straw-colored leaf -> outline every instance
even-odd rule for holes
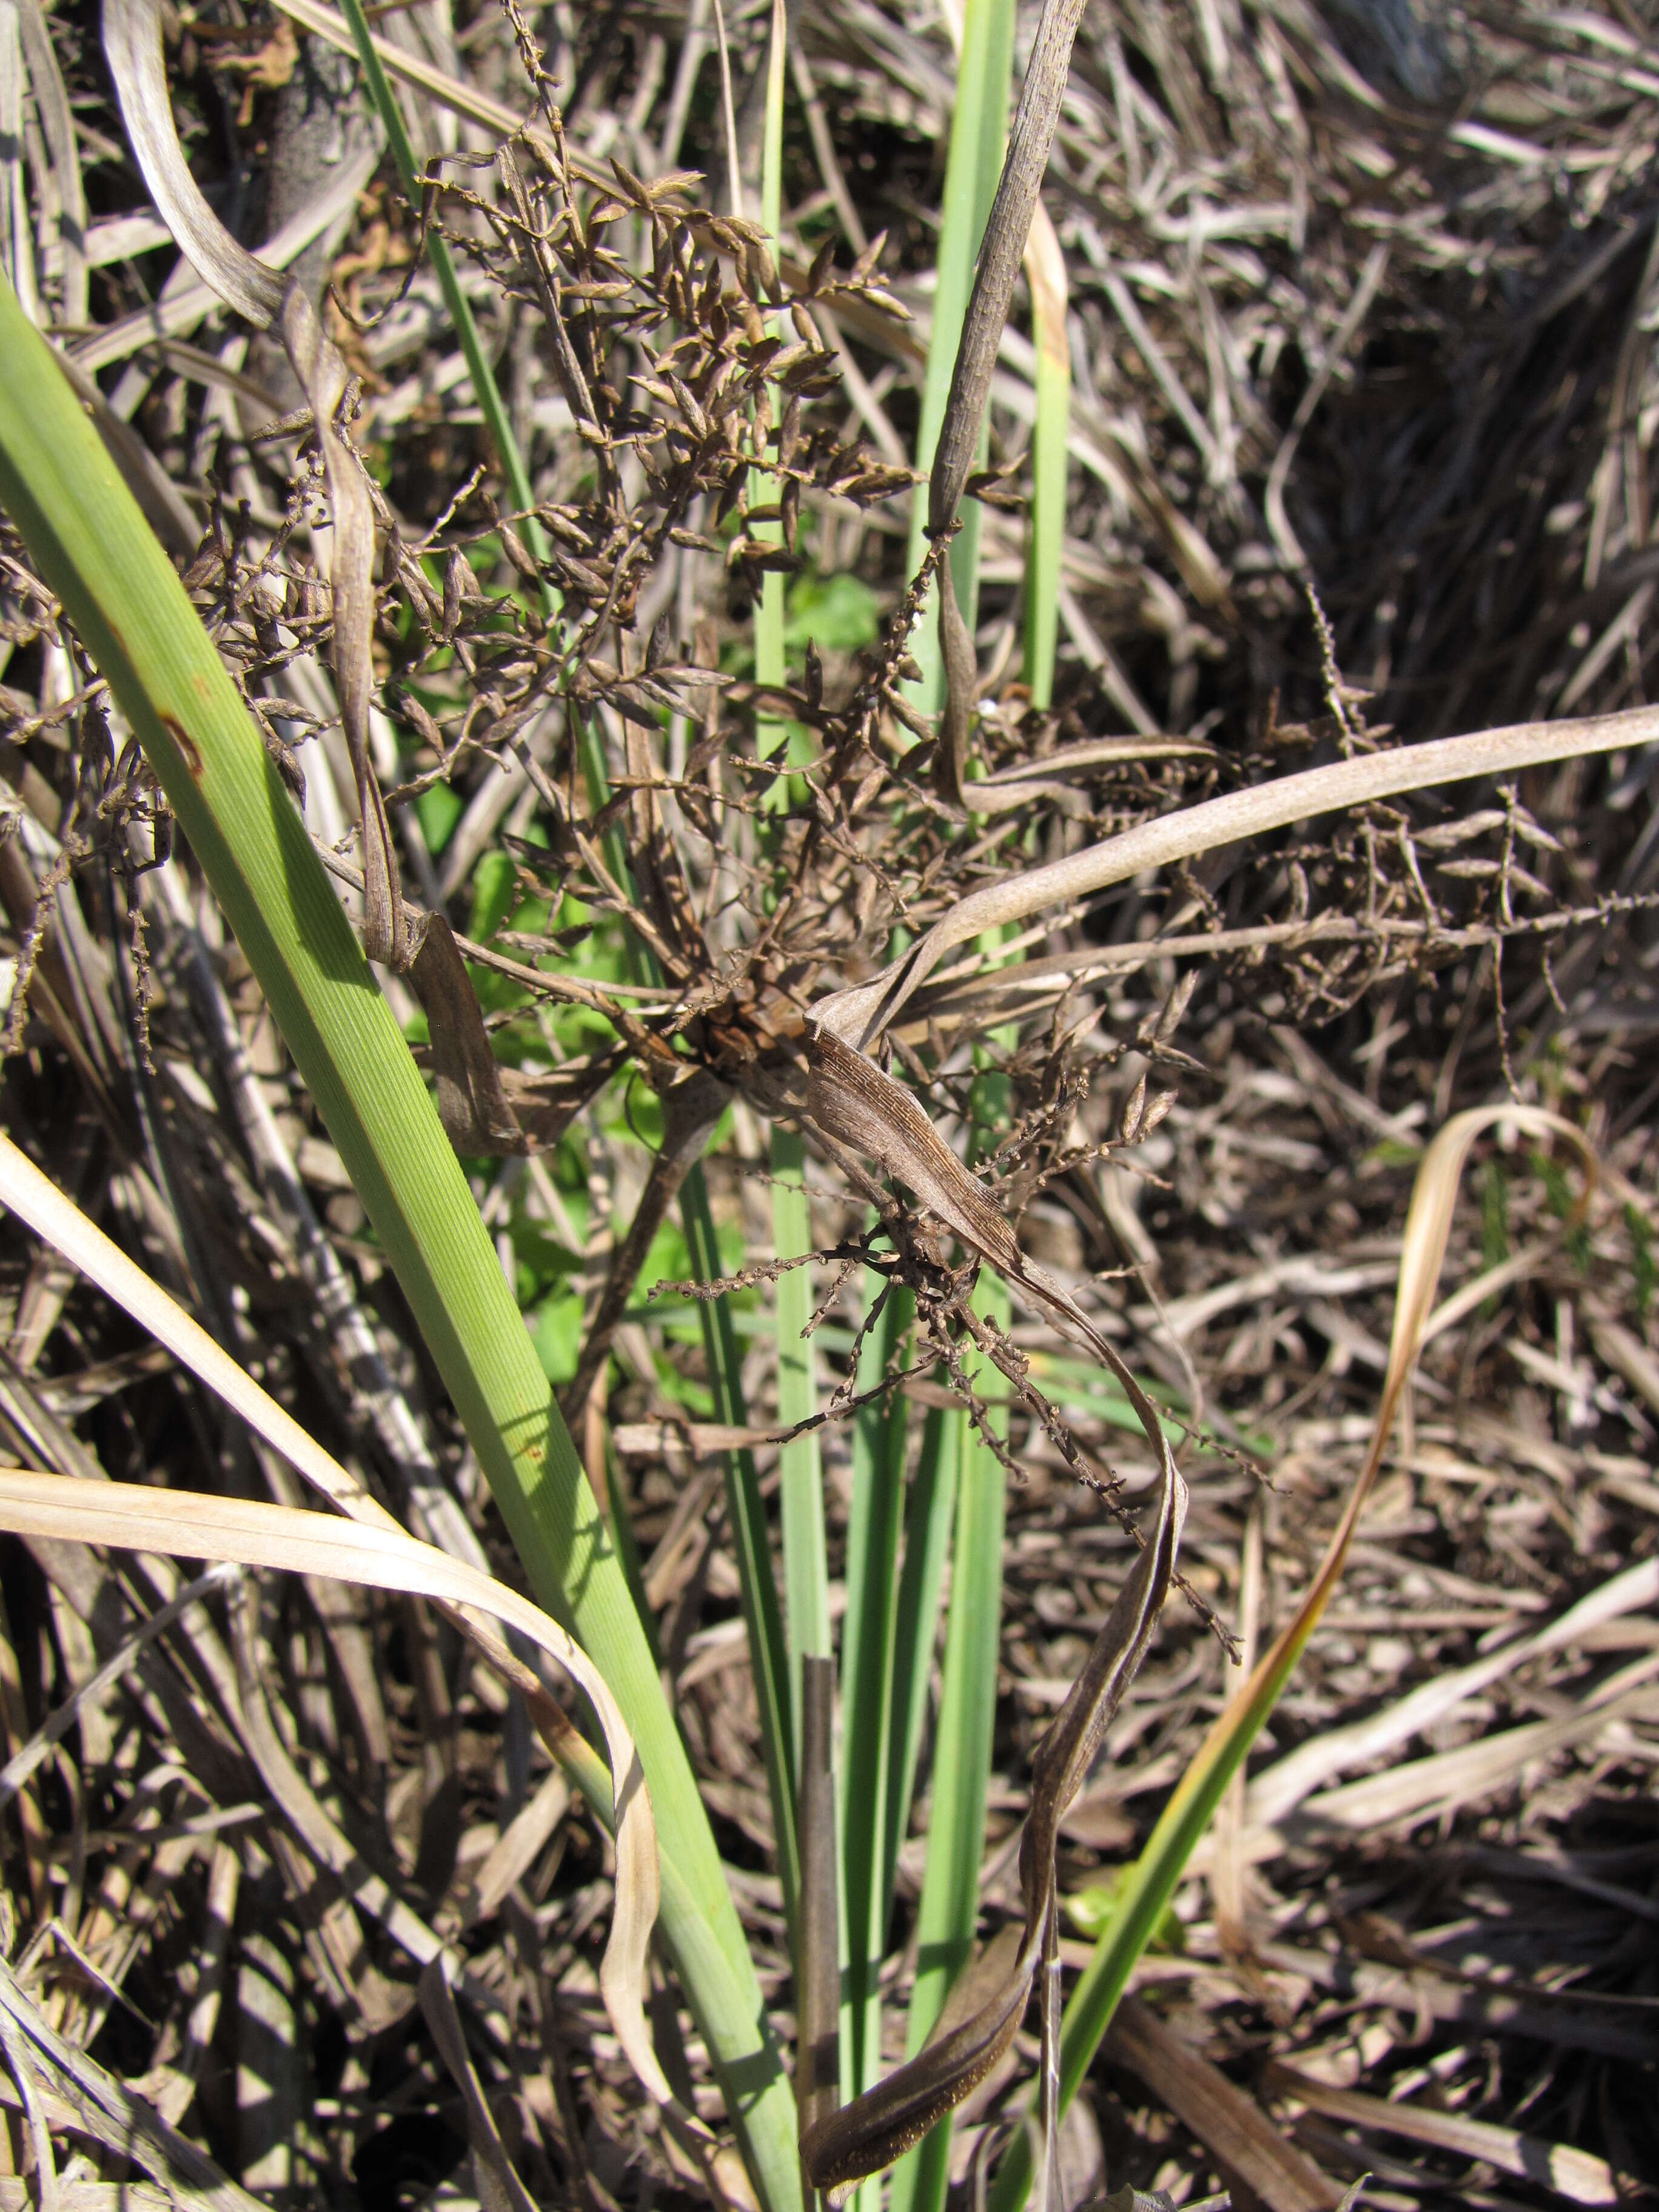
[[[118,318],[70,344],[66,358],[88,375],[127,360],[146,347],[187,334],[221,304],[221,295],[212,284],[199,278],[165,290],[152,304]],[[348,155],[318,195],[261,242],[258,258],[271,270],[283,270],[311,244],[354,208],[379,158],[372,146]],[[228,374],[222,364],[207,356],[199,362],[204,374],[210,366],[216,378]],[[198,532],[192,524],[192,549]]]
[[[1265,2085],[1271,2091],[1364,2132],[1399,2137],[1512,2174],[1569,2203],[1610,2207],[1637,2195],[1640,2185],[1632,2177],[1618,2175],[1605,2160],[1580,2148],[1457,2112],[1427,2109],[1413,2102],[1382,2098],[1322,2082],[1291,2067],[1274,2063],[1267,2069]]]
[[[328,1576],[427,1596],[469,1613],[481,1612],[520,1631],[558,1663],[587,1695],[605,1731],[613,1781],[617,1863],[617,1908],[600,1980],[605,2002],[624,2049],[649,2093],[662,2104],[673,2101],[652,2049],[642,2012],[646,1954],[658,1907],[657,1848],[648,1795],[621,1711],[602,1675],[573,1638],[538,1607],[471,1565],[410,1536],[167,1295],[83,1216],[0,1133],[0,1198],[165,1345],[342,1511],[347,1523],[257,1502],[97,1486],[51,1475],[17,1476],[0,1494],[0,1516],[11,1530]],[[482,1644],[492,1663],[503,1653],[498,1638]]]
[[[556,1662],[585,1692],[601,1723],[613,1779],[617,1868],[616,1910],[600,1978],[605,2007],[629,2059],[650,2094],[660,2102],[672,2102],[645,2027],[642,2006],[646,1957],[658,1903],[657,1853],[648,1795],[622,1713],[596,1667],[558,1625],[521,1595],[386,1522],[347,1520],[258,1501],[138,1486],[94,1485],[42,1471],[0,1468],[0,1525],[13,1533],[318,1576],[434,1600],[466,1618],[480,1613],[520,1632]],[[495,1639],[483,1646],[493,1658]]]
[[[1036,359],[1036,410],[1031,444],[1032,482],[1024,620],[1024,674],[1035,707],[1046,708],[1052,702],[1062,559],[1066,531],[1071,374],[1067,327],[1068,286],[1064,253],[1052,221],[1040,198],[1033,205],[1024,264],[1031,296],[1033,338]],[[975,793],[975,811],[982,810],[982,796]]]
[[[58,198],[57,227],[61,263],[63,320],[73,329],[87,322],[88,308],[88,273],[85,251],[88,210],[78,144],[69,94],[40,0],[20,0],[19,20],[22,47],[40,129],[51,156]]]
[[[1650,744],[1659,738],[1659,708],[1638,708],[1601,717],[1526,724],[1356,757],[1222,796],[1126,830],[1079,853],[1023,872],[1011,873],[962,900],[881,976],[821,999],[812,1011],[818,1028],[867,1050],[949,951],[971,939],[1051,907],[1083,898],[1135,876],[1291,823],[1397,794],[1475,777],[1508,775],[1538,763]]]

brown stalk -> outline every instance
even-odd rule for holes
[[[1016,112],[1000,179],[985,230],[931,474],[927,528],[938,538],[952,526],[975,459],[999,349],[1051,149],[1084,0],[1045,0]],[[952,802],[962,804],[969,722],[976,688],[976,659],[947,564],[940,576],[940,636],[949,690],[937,753],[941,786]]]
[[[696,1072],[669,1091],[664,1100],[664,1134],[625,1239],[615,1250],[599,1301],[586,1327],[576,1372],[562,1399],[573,1421],[586,1406],[595,1380],[608,1358],[617,1331],[653,1242],[691,1169],[702,1157],[730,1096],[727,1089],[706,1073]]]
[[[801,2137],[834,2115],[840,2087],[838,1932],[836,1794],[832,1762],[835,1680],[834,1661],[819,1654],[803,1655],[799,1832],[801,1865],[799,1914],[798,2034],[796,2089]]]

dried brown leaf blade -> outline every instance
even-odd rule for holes
[[[1050,152],[1084,0],[1045,0],[1023,84],[997,190],[987,222],[932,469],[928,505],[928,534],[937,539],[951,527],[975,462],[998,353]],[[939,572],[940,639],[949,690],[937,757],[947,796],[962,802],[969,720],[976,690],[976,657],[947,564]]]
[[[465,2038],[442,1956],[433,1959],[422,1971],[418,1985],[421,2008],[445,2065],[462,2097],[475,2185],[483,2212],[536,2212],[535,2203],[514,2169],[479,2079]]]
[[[1255,2102],[1140,2001],[1127,1997],[1120,2007],[1106,2045],[1107,2056],[1134,2074],[1158,2096],[1214,2157],[1224,2180],[1273,2212],[1335,2212],[1342,2191],[1308,2155],[1288,2142]]]

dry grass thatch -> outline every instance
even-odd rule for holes
[[[170,11],[167,57],[185,146],[221,221],[252,244],[281,239],[358,380],[353,434],[374,478],[381,547],[369,741],[405,896],[448,914],[504,1073],[455,1133],[510,1279],[600,1486],[631,1524],[664,1666],[771,2002],[793,2002],[720,1453],[744,1446],[770,1486],[781,1443],[763,1120],[804,1014],[975,892],[1178,808],[1391,743],[1644,706],[1658,584],[1649,453],[1659,420],[1658,22],[1647,0],[1130,0],[1085,13],[1049,165],[1045,201],[1065,254],[1074,411],[1052,709],[1020,680],[1024,517],[981,505],[978,746],[1003,811],[969,815],[906,688],[909,467],[955,68],[942,12],[917,0],[792,9],[782,251],[773,264],[720,185],[727,172],[715,15],[560,2],[532,25],[557,92],[535,108],[513,21],[433,0],[377,16],[443,185],[405,205],[319,0]],[[891,1064],[986,1178],[1027,1251],[1186,1424],[1183,1598],[1061,1833],[1067,1966],[1248,1656],[1287,1617],[1362,1460],[1384,1364],[1401,1219],[1427,1135],[1455,1109],[1506,1096],[1578,1124],[1602,1178],[1586,1217],[1563,1171],[1513,1132],[1475,1170],[1404,1429],[1329,1614],[1140,1968],[1064,2140],[1070,2205],[1114,2187],[1193,2205],[1613,2203],[1659,2178],[1658,812],[1651,742],[1416,793],[1205,851],[950,954],[887,1033]],[[611,1846],[533,1735],[521,1702],[429,1607],[319,1580],[189,1574],[152,1558],[9,1539],[0,1552],[0,2205],[31,2203],[45,2140],[62,2203],[577,2204],[607,2212],[688,2189],[605,2017]],[[0,537],[0,843],[6,951],[19,982],[0,1091],[5,1127],[403,1520],[517,1569],[452,1411],[313,1106],[108,698],[8,526]],[[0,9],[8,258],[83,377],[345,893],[357,786],[325,660],[322,470],[268,336],[226,316],[150,213],[113,104],[91,7]],[[1031,1749],[1111,1610],[1153,1455],[1037,1307],[1018,1307],[985,1925],[1018,1917]],[[122,1315],[15,1224],[0,1243],[0,1450],[18,1466],[292,1502],[293,1477]],[[808,1160],[825,1393],[852,1394],[868,1166],[828,1144]],[[514,514],[422,256],[422,224],[449,238],[531,466],[537,513]],[[731,1276],[747,1413],[714,1403],[672,1201],[718,1123],[704,1166]],[[918,1431],[963,1380],[949,1253],[905,1215],[905,1267],[933,1323],[899,1387]],[[992,380],[989,465],[1017,488],[1035,407],[1024,306]],[[1037,2057],[1033,2036],[974,2093],[955,2146],[968,2200]],[[789,686],[754,683],[750,612],[767,570],[793,561]],[[730,8],[739,170],[755,164],[769,9]],[[706,2056],[665,1979],[657,2046],[678,2095],[721,2118]],[[833,1596],[842,1583],[850,1429],[823,1427]],[[908,1988],[924,1822],[903,1849],[890,1982]],[[776,512],[745,514],[770,428]],[[462,1987],[422,1972],[443,1942],[465,1957]],[[421,1016],[404,975],[385,977],[400,1017]]]

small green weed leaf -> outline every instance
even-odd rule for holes
[[[518,872],[511,855],[494,850],[483,855],[473,875],[473,899],[466,934],[477,943],[486,943],[509,917],[517,898]]]
[[[791,650],[803,650],[809,640],[823,650],[849,653],[875,642],[879,629],[880,602],[875,591],[860,578],[843,572],[826,578],[810,574],[799,578],[789,592],[785,640]]]
[[[568,1382],[574,1374],[582,1340],[584,1302],[580,1291],[564,1291],[546,1299],[536,1311],[531,1334],[537,1356],[550,1382],[557,1385]]]
[[[418,796],[412,804],[428,850],[434,858],[442,853],[463,813],[465,802],[449,783],[437,784]],[[468,932],[476,937],[476,930]]]
[[[1645,1322],[1651,1309],[1656,1285],[1659,1283],[1659,1266],[1656,1265],[1651,1230],[1644,1214],[1635,1204],[1626,1203],[1622,1215],[1632,1245],[1632,1302],[1637,1320]]]
[[[1099,1940],[1120,1913],[1123,1904],[1127,1868],[1115,1869],[1101,1880],[1065,1897],[1062,1901],[1066,1915],[1079,1934],[1091,1940]],[[1184,1929],[1171,1905],[1166,1911],[1148,1942],[1147,1948],[1169,1954],[1183,1954],[1185,1946]]]

